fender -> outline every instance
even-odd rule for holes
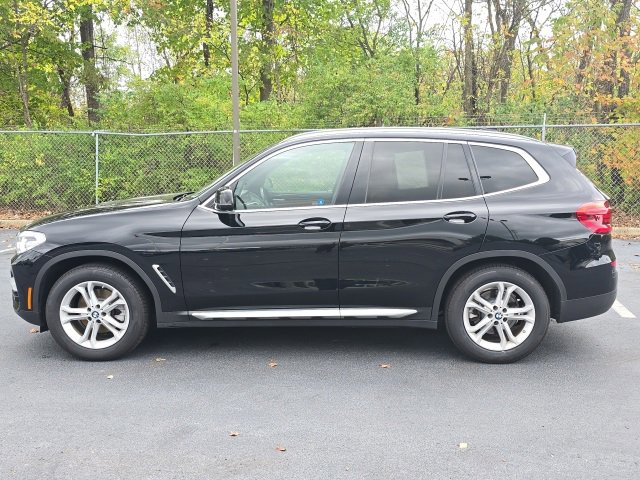
[[[431,322],[437,322],[443,294],[447,284],[453,275],[461,268],[470,263],[478,260],[497,259],[508,257],[522,258],[532,261],[545,270],[557,287],[560,293],[560,298],[561,302],[566,301],[566,289],[560,277],[550,265],[537,255],[525,251],[507,250],[492,250],[488,251],[480,252],[465,257],[454,263],[443,275],[438,285],[434,298],[431,316]]]
[[[36,277],[34,284],[34,290],[35,298],[40,299],[40,289],[43,279],[52,266],[62,261],[72,258],[92,256],[93,257],[106,257],[115,259],[124,263],[134,271],[141,278],[152,294],[157,322],[159,323],[165,314],[161,309],[160,297],[155,285],[141,267],[126,256],[122,254],[108,250],[92,249],[87,250],[80,250],[61,254],[53,257],[43,265]],[[38,301],[35,305],[39,305]]]

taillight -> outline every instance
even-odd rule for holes
[[[593,232],[597,234],[606,234],[612,231],[611,219],[612,215],[612,211],[607,200],[585,203],[577,209],[576,215],[577,219],[586,227]]]

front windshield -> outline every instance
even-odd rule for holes
[[[231,169],[231,170],[227,171],[205,186],[197,192],[192,192],[186,195],[180,199],[182,200],[193,199],[201,195],[209,189],[222,178],[228,175],[233,173],[243,167],[246,162],[242,162]]]

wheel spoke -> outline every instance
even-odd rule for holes
[[[486,333],[492,328],[493,324],[489,321],[480,331],[476,333],[474,337],[476,342],[480,342]]]
[[[99,330],[99,324],[94,324],[92,330],[90,339],[90,343],[92,348],[95,348],[96,346],[97,335]]]
[[[503,282],[498,282],[497,285],[498,292],[497,293],[495,302],[497,305],[501,305],[502,303],[505,290],[505,286]]]
[[[502,350],[506,350],[505,349],[507,345],[507,341],[504,330],[503,325],[504,324],[500,324],[496,326],[496,328],[500,341],[500,346]]]
[[[486,317],[483,319],[475,325],[468,329],[469,334],[470,333],[475,333],[477,332],[488,324],[492,322],[492,318]]]
[[[100,303],[95,293],[95,286],[94,282],[88,282],[87,284],[87,288],[91,302],[92,302],[91,305],[94,306]]]
[[[113,292],[103,303],[102,310],[108,313],[112,311],[116,306],[124,304],[124,301],[118,292]]]
[[[519,321],[523,321],[531,324],[535,323],[535,317],[530,315],[513,315],[515,316],[511,316],[508,318],[514,320]]]
[[[120,322],[114,318],[110,315],[107,315],[103,317],[102,316],[103,324],[107,325],[108,324],[114,328],[118,330],[122,330],[127,327],[126,326],[125,322]]]
[[[492,305],[489,301],[485,300],[477,291],[473,294],[472,298],[477,302],[478,302],[491,312],[492,309]]]
[[[501,299],[501,306],[503,307],[507,307],[509,302],[509,300],[514,291],[518,288],[516,285],[510,285],[505,291],[502,298]]]
[[[89,321],[85,326],[85,330],[82,336],[77,343],[81,344],[85,343],[89,338],[91,334],[93,327],[93,322]]]
[[[468,308],[475,309],[482,312],[486,314],[490,313],[493,311],[491,309],[477,303],[473,301],[469,301],[468,303],[467,301],[466,308]]]
[[[90,307],[92,304],[91,299],[87,290],[86,285],[87,284],[76,285],[75,289],[82,297],[87,307]]]
[[[110,323],[106,321],[102,321],[102,325],[111,332],[116,339],[119,339],[122,335],[122,331],[117,329]]]
[[[519,342],[515,336],[514,336],[512,331],[508,323],[504,322],[502,325],[504,332],[505,333],[508,340],[513,343],[518,344]]]
[[[69,322],[78,320],[85,319],[87,315],[87,310],[84,308],[75,308],[66,306],[62,306],[60,310],[61,310],[61,323],[65,324]]]
[[[529,312],[534,308],[533,305],[524,305],[526,306],[515,308],[508,308],[506,314],[506,315],[511,316],[518,315],[520,314]]]

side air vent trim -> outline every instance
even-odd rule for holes
[[[153,264],[152,267],[166,286],[168,287],[171,292],[175,294],[176,292],[176,287],[167,274],[158,264]]]

